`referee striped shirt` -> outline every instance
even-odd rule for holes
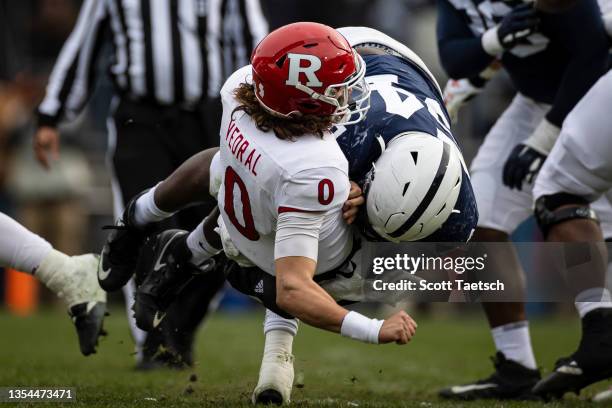
[[[207,96],[216,97],[224,79],[236,69],[247,64],[253,47],[267,34],[268,26],[261,10],[259,0],[84,0],[75,28],[63,46],[49,79],[45,97],[38,109],[39,125],[55,125],[63,116],[71,118],[82,110],[92,91],[95,80],[96,66],[100,52],[106,41],[112,41],[112,60],[101,62],[107,67],[118,93],[137,100],[145,100],[164,105],[192,106]]]

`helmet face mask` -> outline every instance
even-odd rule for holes
[[[336,95],[336,111],[332,114],[339,119],[334,123],[347,125],[357,123],[364,119],[366,114],[370,107],[370,97],[371,91],[365,79],[365,63],[359,54],[355,53],[356,66],[358,67],[358,71],[343,83],[329,86],[326,91],[326,94]]]
[[[329,85],[323,94],[318,93],[306,86],[300,83],[295,85],[296,88],[306,93],[313,99],[327,103],[335,107],[335,111],[330,115],[335,118],[334,123],[347,125],[360,122],[365,116],[370,107],[370,97],[371,91],[365,79],[365,63],[359,54],[354,53],[355,59],[355,64],[358,68],[357,72],[350,77],[345,81],[341,83]]]
[[[344,37],[330,27],[315,23],[295,23],[280,28],[270,34],[255,48],[251,60],[255,93],[260,104],[273,115],[288,118],[300,115],[331,116],[333,123],[340,124],[356,123],[364,118],[369,106],[370,90],[365,80],[365,62],[350,46]]]

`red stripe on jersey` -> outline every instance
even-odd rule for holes
[[[318,212],[316,211],[312,211],[294,208],[292,207],[279,206],[278,211],[279,215],[281,213],[292,212],[311,213]]]

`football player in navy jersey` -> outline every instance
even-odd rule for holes
[[[363,56],[366,66],[366,78],[372,90],[370,109],[365,119],[356,125],[336,127],[335,133],[338,142],[349,163],[349,178],[361,185],[366,196],[368,222],[364,223],[365,235],[372,240],[448,242],[467,242],[472,236],[478,215],[469,176],[461,155],[460,174],[452,181],[447,173],[448,181],[456,183],[457,191],[444,197],[436,194],[436,163],[429,147],[430,137],[436,138],[445,146],[459,152],[459,147],[450,130],[450,121],[437,83],[422,61],[405,47],[389,37],[375,30],[364,27],[349,27],[338,29]],[[382,225],[390,219],[383,211],[377,211],[373,204],[377,202],[392,201],[402,206],[413,222],[405,222],[402,229],[409,233],[400,234],[393,230],[396,224]],[[403,171],[393,177],[380,177],[377,181],[376,176],[382,172],[381,166],[391,159],[392,154],[403,160]],[[431,218],[421,227],[418,217],[432,211],[439,215]],[[410,152],[393,153],[402,144],[415,143]],[[403,203],[401,197],[419,197],[412,205]],[[400,186],[396,189],[387,180],[397,180]],[[386,182],[384,186],[377,190],[379,180]],[[447,194],[443,186],[438,193]],[[416,142],[419,136],[426,138]],[[388,156],[386,160],[376,162]]]
[[[504,242],[522,221],[532,214],[532,182],[559,134],[562,122],[579,100],[606,70],[608,57],[608,42],[600,10],[595,0],[584,0],[566,9],[564,2],[547,2],[546,9],[562,9],[557,14],[536,11],[532,2],[489,0],[480,1],[440,0],[438,4],[438,42],[441,61],[450,77],[471,79],[450,82],[446,98],[452,111],[490,77],[492,65],[499,61],[510,77],[518,92],[511,104],[490,131],[472,164],[472,180],[480,214],[474,241]],[[532,348],[523,303],[483,303],[488,318],[497,351],[494,374],[488,378],[460,386],[450,387],[441,391],[442,397],[462,399],[493,398],[531,398],[534,386],[540,378]],[[576,288],[576,306],[581,317],[589,325],[583,325],[582,344],[596,344],[611,323],[603,303],[589,297],[589,293],[602,292],[587,286]],[[508,249],[505,274],[514,275],[517,282],[523,282],[522,272],[516,255]],[[591,354],[595,359],[609,353],[603,350],[582,351],[580,355]],[[567,390],[579,389],[590,383],[581,378],[580,387],[567,383]],[[452,98],[461,94],[464,98]]]

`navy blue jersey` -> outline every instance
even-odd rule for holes
[[[501,61],[518,91],[539,102],[553,104],[546,118],[552,123],[560,127],[566,115],[606,70],[607,66],[609,41],[602,20],[601,14],[596,0],[581,0],[572,9],[562,13],[539,13],[540,21],[538,31],[526,38],[523,42],[501,55]],[[522,2],[515,0],[438,0],[438,18],[437,29],[438,45],[441,63],[449,76],[456,79],[475,77],[493,61],[494,57],[486,53],[481,43],[482,34],[500,22],[505,15]]]
[[[388,142],[399,135],[411,132],[423,132],[436,137],[445,138],[452,143],[456,144],[449,127],[449,118],[441,96],[431,79],[417,66],[403,58],[389,55],[365,55],[364,59],[366,63],[366,79],[372,89],[371,100],[371,107],[364,120],[354,125],[337,127],[335,133],[338,143],[349,163],[349,178],[362,185],[374,162],[379,158]],[[467,241],[476,225],[478,216],[475,199],[467,172],[464,168],[463,181],[459,197],[455,207],[457,211],[451,215],[442,228],[427,238],[428,241],[445,242],[460,242]]]

